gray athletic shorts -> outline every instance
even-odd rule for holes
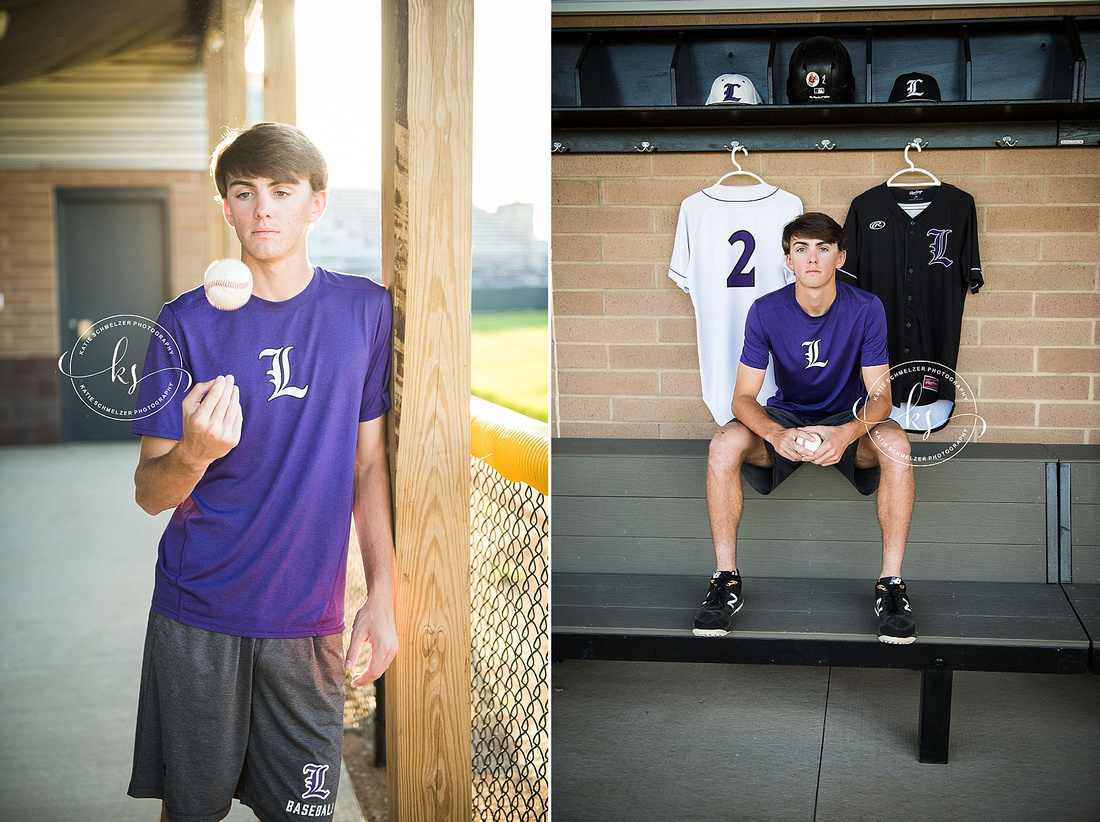
[[[343,739],[344,667],[341,635],[295,639],[261,639],[234,637],[187,626],[152,612],[145,644],[133,770],[128,792],[133,797],[163,799],[170,822],[216,822],[228,816],[234,796],[250,807],[263,822],[275,820],[331,819],[339,783]]]
[[[757,492],[767,496],[805,463],[798,461],[791,461],[777,454],[773,446],[764,439],[765,446],[773,464],[769,468],[742,463],[742,475]],[[880,471],[877,466],[870,468],[855,468],[854,459],[858,440],[846,449],[839,462],[834,465],[856,489],[862,495],[866,496],[875,492],[879,486]],[[818,421],[811,420],[784,409],[767,406],[764,409],[770,418],[787,428],[805,427],[814,425],[835,426],[854,420],[854,414],[849,411],[839,413]]]

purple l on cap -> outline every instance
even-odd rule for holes
[[[762,102],[752,82],[747,77],[737,74],[725,74],[718,77],[713,81],[710,93],[705,104],[710,105],[722,104],[733,105],[757,105]]]

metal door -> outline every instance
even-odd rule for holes
[[[169,293],[169,247],[168,192],[160,189],[66,189],[57,191],[57,211],[59,268],[60,352],[72,351],[82,331],[108,318],[121,315],[134,315],[155,320]],[[59,373],[62,384],[62,437],[65,441],[119,439],[130,438],[129,423],[97,413],[73,388],[72,381]],[[96,387],[96,399],[112,407],[133,406],[133,397],[127,397],[127,386],[120,383],[103,385],[101,380]],[[143,350],[129,354],[143,362]]]

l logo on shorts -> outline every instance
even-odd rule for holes
[[[305,791],[302,795],[302,799],[315,799],[326,800],[331,792],[324,788],[325,781],[329,765],[308,764],[303,767],[303,773],[305,777]]]

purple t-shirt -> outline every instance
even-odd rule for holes
[[[240,443],[225,456],[211,464],[189,497],[176,508],[160,542],[153,598],[153,610],[188,625],[227,634],[260,638],[322,636],[343,631],[346,560],[352,517],[353,483],[358,424],[381,416],[389,407],[392,307],[388,291],[366,278],[333,273],[317,267],[308,288],[289,300],[274,303],[254,296],[240,310],[224,312],[210,306],[199,287],[165,305],[157,321],[176,339],[185,366],[198,383],[231,373],[239,387],[243,421]],[[150,345],[139,390],[138,409],[160,397],[167,382],[180,376],[171,367],[164,345]],[[165,408],[132,424],[133,433],[179,440],[182,436],[182,401],[188,392],[180,389]]]
[[[765,370],[771,354],[778,391],[766,405],[786,409],[811,420],[819,420],[845,410],[850,411],[867,396],[860,368],[888,364],[886,320],[882,303],[875,295],[838,281],[836,299],[824,315],[812,318],[798,304],[795,297],[795,283],[757,299],[749,310],[746,322],[745,341],[740,361],[750,367]]]

